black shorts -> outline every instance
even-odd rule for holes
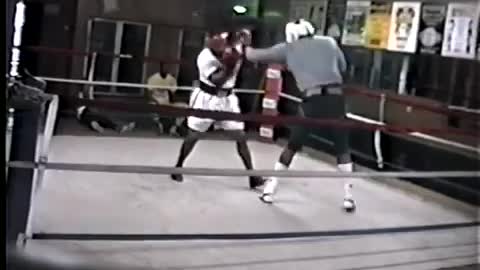
[[[307,98],[300,104],[299,115],[304,117],[320,119],[342,120],[346,119],[347,108],[345,96],[342,95],[322,94],[314,95]],[[338,158],[341,156],[349,155],[349,130],[343,127],[341,128],[333,126],[319,126],[318,128],[314,128],[307,126],[292,126],[290,132],[290,143],[298,145],[304,145],[309,138],[309,136],[319,130],[323,134],[328,134],[333,141],[336,154]],[[341,159],[344,160],[343,156]]]

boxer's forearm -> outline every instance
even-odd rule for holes
[[[214,84],[219,87],[223,85],[232,74],[232,70],[225,68],[219,68],[217,71],[210,75],[209,80]]]
[[[253,62],[272,63],[284,64],[286,61],[286,44],[282,43],[269,48],[263,49],[257,49],[250,47],[245,47],[245,58],[249,61]]]

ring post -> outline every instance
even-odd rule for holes
[[[6,184],[6,243],[17,244],[18,237],[26,232],[31,203],[31,197],[33,190],[34,169],[9,168],[8,180]],[[14,115],[14,123],[12,132],[11,153],[11,160],[22,160],[35,162],[36,149],[38,137],[38,132],[40,124],[41,107],[33,108],[16,108]]]

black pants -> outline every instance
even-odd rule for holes
[[[112,117],[106,115],[106,114],[102,113],[96,109],[87,107],[85,109],[80,117],[80,122],[84,124],[89,126],[92,122],[98,122],[102,127],[117,130],[121,128],[123,124],[122,122],[112,118]]]
[[[159,115],[156,115],[154,118],[155,121],[163,126],[164,132],[168,133],[171,128],[175,126],[179,126],[177,122],[179,122],[181,121],[176,119],[178,118],[170,117],[163,117]]]
[[[334,144],[334,148],[338,163],[342,164],[351,162],[349,143],[349,130],[343,127],[323,126],[316,128],[301,126],[295,126],[291,128],[290,140],[289,144],[297,148],[301,148],[306,142],[310,134],[318,131],[323,134],[327,133],[332,139]],[[342,95],[325,94],[325,95],[317,94],[319,95],[313,95],[305,99],[303,103],[300,105],[299,114],[306,117],[313,118],[322,119],[341,120],[346,119],[346,98]]]

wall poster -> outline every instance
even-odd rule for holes
[[[474,59],[476,52],[476,45],[479,16],[479,4],[469,4],[465,3],[461,4],[457,3],[453,3],[448,6],[447,16],[442,48],[442,55],[444,56]]]
[[[421,4],[420,2],[394,2],[391,15],[392,19],[390,25],[388,49],[392,51],[415,53],[417,48],[417,40],[420,20]]]
[[[370,10],[370,1],[348,1],[346,8],[343,33],[342,38],[342,44],[346,45],[357,46],[361,46],[365,45],[366,30],[366,26],[367,20]]]
[[[370,12],[367,20],[366,29],[366,45],[368,48],[379,49],[386,49],[388,45],[389,34],[391,17],[391,3],[383,2],[372,2],[370,8]]]
[[[422,7],[422,11],[420,23],[419,38],[419,52],[426,54],[440,54],[442,46],[443,36],[445,27],[445,23],[447,10],[447,6],[440,4],[424,4]]]
[[[328,0],[290,0],[290,20],[293,21],[302,18],[309,21],[314,24],[316,30],[316,34],[323,35],[325,31],[326,25],[326,17],[328,5]]]
[[[477,38],[477,60],[479,60],[480,62],[480,20],[478,23]]]

